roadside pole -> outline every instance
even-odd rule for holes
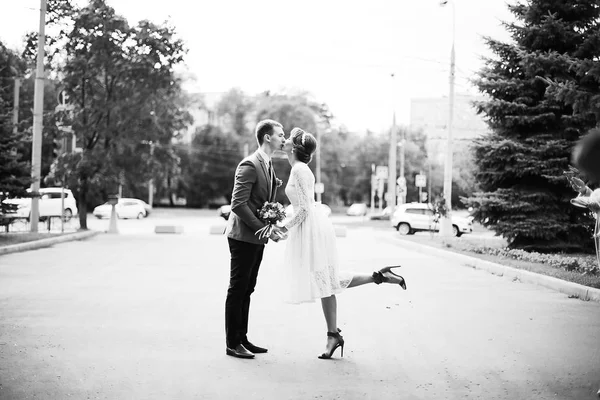
[[[21,80],[20,78],[15,78],[14,86],[14,90],[13,113],[13,132],[15,135],[18,131],[18,123],[19,103]]]
[[[39,210],[39,193],[41,177],[41,159],[42,145],[43,123],[43,115],[44,75],[44,60],[45,26],[46,0],[40,0],[40,15],[38,39],[38,49],[34,93],[33,133],[32,146],[32,173],[31,171],[32,181],[31,189],[33,195],[31,205],[30,228],[30,232],[38,232]]]

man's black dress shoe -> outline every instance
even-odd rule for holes
[[[241,344],[240,344],[235,347],[236,348],[231,348],[227,347],[226,350],[226,354],[235,357],[241,358],[250,359],[255,357],[255,355],[247,349]]]
[[[242,342],[244,347],[253,353],[259,354],[262,353],[267,353],[268,351],[268,349],[257,346],[248,341],[244,341],[246,342]]]

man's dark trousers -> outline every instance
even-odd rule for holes
[[[250,243],[228,238],[231,257],[230,272],[230,282],[227,294],[225,309],[226,341],[227,347],[234,348],[247,339],[249,307],[250,307],[250,297],[253,292],[256,285],[259,268],[262,260],[265,245]]]

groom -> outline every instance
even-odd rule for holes
[[[266,353],[268,349],[252,344],[247,338],[250,299],[255,287],[265,245],[268,239],[259,239],[254,233],[266,225],[257,218],[258,211],[264,203],[274,201],[277,187],[276,178],[271,161],[272,152],[282,150],[285,139],[282,124],[269,119],[258,122],[255,130],[256,138],[259,147],[257,151],[240,162],[236,170],[231,203],[231,212],[225,233],[227,237],[231,256],[230,271],[230,281],[226,299],[225,312],[226,338],[226,354],[234,357],[245,358],[254,358],[255,353]],[[284,234],[276,227],[269,238],[277,242]]]

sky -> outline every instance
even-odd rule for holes
[[[410,124],[410,98],[448,96],[450,55],[453,38],[453,10],[454,6],[456,62],[456,93],[478,93],[468,80],[483,66],[482,56],[491,55],[482,38],[488,36],[508,42],[509,35],[500,23],[513,20],[504,0],[450,0],[446,6],[440,6],[439,0],[375,0],[351,2],[347,0],[305,0],[296,2],[277,0],[195,0],[106,0],[133,24],[144,18],[159,23],[169,19],[189,49],[186,59],[185,74],[191,78],[184,87],[191,92],[224,92],[236,86],[250,95],[264,91],[304,90],[313,94],[318,101],[327,103],[338,122],[355,131],[383,131],[391,126],[394,112],[398,125]],[[21,49],[25,32],[38,30],[40,0],[0,0],[0,40],[13,49]],[[85,0],[75,0],[82,5]]]

